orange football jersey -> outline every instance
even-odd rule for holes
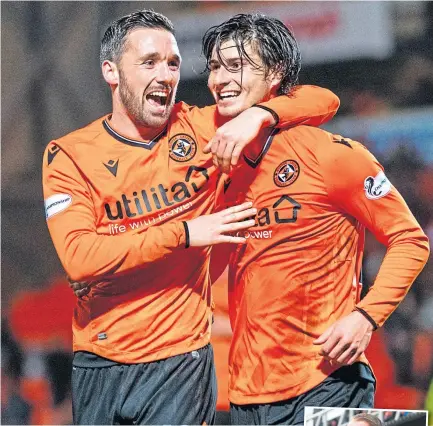
[[[73,319],[74,351],[88,351],[117,362],[134,363],[154,361],[187,352],[204,346],[210,341],[211,297],[209,278],[209,248],[185,248],[186,232],[182,222],[213,211],[219,171],[213,166],[211,156],[201,151],[216,130],[216,106],[200,109],[180,103],[175,106],[166,128],[152,140],[146,142],[132,140],[111,129],[109,117],[104,117],[49,144],[43,158],[43,183],[47,224],[59,257],[68,275],[76,281],[104,281],[93,286],[90,296],[84,300],[78,300]],[[294,98],[279,97],[264,104],[279,114],[281,126],[308,119],[307,109],[312,114],[311,122],[315,125],[332,117],[338,108],[338,98],[327,90],[307,87],[299,90]]]
[[[238,245],[231,255],[229,269],[229,305],[233,335],[229,359],[229,398],[232,403],[241,404],[270,403],[298,396],[322,382],[338,366],[332,365],[319,354],[320,346],[313,345],[313,341],[338,319],[360,307],[379,327],[399,304],[428,258],[428,240],[403,199],[386,177],[380,164],[360,143],[309,126],[299,126],[288,130],[271,132],[263,149],[245,155],[244,160],[249,167],[234,172],[225,185],[225,199],[228,204],[251,200],[257,209],[256,226],[239,234],[247,238],[247,244]],[[375,282],[365,298],[360,302],[360,278],[365,226],[389,249]]]

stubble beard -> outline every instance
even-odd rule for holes
[[[120,99],[128,114],[133,118],[134,122],[144,127],[154,127],[156,128],[161,127],[167,123],[173,108],[177,90],[177,86],[171,94],[172,95],[169,103],[166,107],[164,113],[161,115],[152,114],[145,106],[146,98],[135,95],[126,78],[121,71],[119,73],[119,91]]]

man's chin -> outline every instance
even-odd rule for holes
[[[168,108],[163,114],[147,114],[142,121],[146,126],[151,127],[161,127],[167,124],[167,123],[169,119],[172,108]]]
[[[242,112],[248,108],[241,106],[243,105],[234,105],[227,107],[217,105],[217,110],[220,116],[227,118],[233,118],[240,114]]]

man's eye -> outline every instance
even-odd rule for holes
[[[234,70],[238,70],[242,68],[242,63],[239,61],[237,61],[235,62],[231,65],[232,70],[233,69]]]
[[[154,66],[155,62],[152,60],[147,60],[142,63],[146,66],[150,66],[148,67]]]
[[[209,67],[210,71],[217,71],[220,67],[220,65],[218,64],[211,64]]]
[[[178,70],[180,67],[180,63],[176,61],[173,61],[169,63],[169,65],[170,69],[174,70]]]

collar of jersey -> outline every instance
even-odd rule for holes
[[[145,148],[149,150],[153,148],[166,133],[167,131],[167,126],[157,135],[154,138],[147,142],[143,141],[139,141],[127,138],[121,135],[114,130],[108,123],[107,117],[103,121],[103,126],[106,131],[113,137],[117,140],[128,145]]]
[[[271,132],[266,141],[261,151],[257,157],[256,159],[251,159],[253,158],[247,157],[244,153],[244,159],[249,166],[253,168],[256,168],[261,162],[264,156],[268,151],[273,141],[274,137],[281,130],[278,128],[274,128]]]

